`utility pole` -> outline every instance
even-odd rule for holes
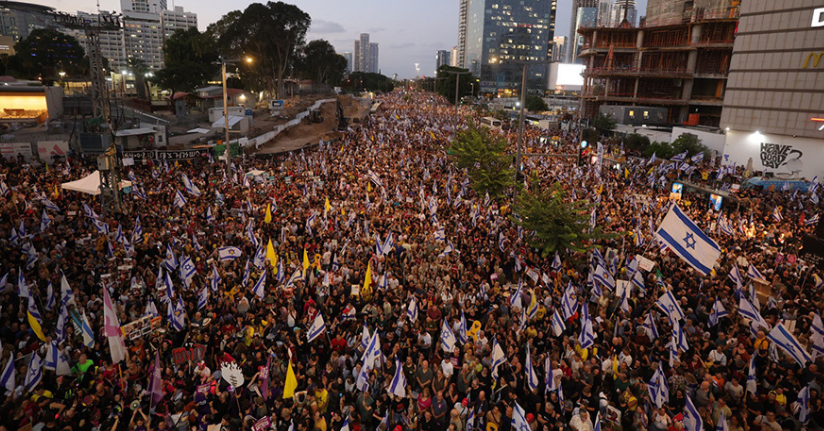
[[[456,80],[455,103],[455,113],[456,117],[458,116],[459,100],[459,88],[460,76],[466,74],[470,74],[470,72],[468,71],[461,72],[455,71],[446,70],[445,73],[452,74],[456,75]]]
[[[224,152],[226,159],[226,173],[228,177],[231,174],[230,170],[231,162],[231,155],[229,139],[230,139],[230,128],[229,121],[228,100],[227,79],[226,64],[236,64],[242,61],[239,59],[228,60],[223,56],[221,54],[219,63],[221,64],[222,77],[223,97],[225,135]],[[253,59],[251,57],[247,57],[243,60],[247,63],[252,63]]]

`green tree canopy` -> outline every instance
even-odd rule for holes
[[[710,153],[709,148],[702,144],[700,140],[697,136],[686,133],[679,136],[673,143],[661,142],[654,142],[645,148],[644,155],[650,158],[654,152],[657,158],[667,159],[685,151],[687,151],[689,158],[703,151],[705,159],[709,159]]]
[[[377,92],[391,92],[394,88],[394,82],[389,78],[381,74],[360,72],[351,72],[345,81],[341,81],[341,86],[345,91],[354,92],[362,91],[363,90]]]
[[[252,65],[240,67],[240,73],[248,89],[275,90],[276,96],[280,97],[283,93],[283,83],[288,68],[295,65],[297,48],[303,44],[311,22],[310,16],[296,6],[282,2],[270,2],[265,4],[255,3],[248,6],[243,12],[235,11],[227,14],[217,22],[208,27],[207,32],[218,45],[222,54],[228,58],[252,57],[255,61]]]
[[[504,196],[508,189],[514,185],[514,170],[512,166],[512,156],[507,154],[508,146],[506,139],[490,133],[488,128],[478,127],[473,124],[469,128],[458,133],[451,143],[447,150],[447,154],[451,157],[458,168],[466,169],[473,188],[479,194],[489,193],[490,197],[497,198]]]
[[[65,72],[67,77],[73,77],[85,75],[88,70],[88,60],[82,47],[75,38],[51,29],[37,29],[32,31],[26,39],[22,40],[15,45],[15,55],[10,57],[8,61],[8,70],[18,78],[31,79],[43,78],[44,83],[60,79],[59,72]]]
[[[512,220],[526,231],[534,231],[535,235],[530,241],[530,245],[538,249],[544,258],[549,257],[557,251],[568,249],[574,252],[584,252],[594,247],[594,241],[602,239],[613,238],[617,235],[603,233],[600,226],[590,229],[590,212],[593,205],[585,201],[572,201],[567,198],[567,193],[557,181],[548,188],[541,187],[537,178],[533,176],[532,183],[536,186],[530,187],[529,191],[520,194],[513,210],[518,217],[512,216]]]
[[[171,91],[171,95],[179,91],[192,91],[218,75],[220,66],[214,63],[218,58],[216,46],[210,38],[193,27],[186,29],[178,29],[164,42],[164,68],[155,73],[153,81],[158,85]]]
[[[613,130],[616,125],[616,121],[609,117],[603,114],[599,113],[598,115],[592,118],[591,122],[591,126],[602,132],[609,131]]]
[[[536,95],[527,95],[525,99],[525,109],[529,111],[536,112],[546,111],[549,109],[548,106],[542,98]]]
[[[458,72],[465,73],[460,75],[459,84],[460,86],[458,96],[459,100],[465,96],[473,95],[477,94],[479,87],[477,79],[469,73],[468,69],[453,67],[447,65],[443,65],[437,70],[436,77],[437,81],[436,88],[436,93],[447,99],[450,103],[455,104],[456,86],[456,75],[448,72]]]
[[[318,82],[333,85],[338,85],[343,78],[346,68],[347,63],[345,58],[337,53],[332,45],[328,41],[320,39],[312,41],[299,49],[296,62],[298,73],[301,78],[308,79]]]

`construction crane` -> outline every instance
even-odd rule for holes
[[[108,13],[98,13],[95,20],[88,19],[61,12],[54,12],[54,18],[57,23],[69,29],[83,30],[86,40],[87,53],[89,60],[89,72],[91,84],[90,93],[93,110],[93,118],[86,124],[100,136],[101,141],[110,143],[102,155],[97,158],[100,175],[101,201],[101,210],[104,214],[109,210],[120,212],[123,208],[120,193],[120,163],[112,134],[111,112],[103,65],[103,59],[100,46],[100,33],[106,31],[118,31],[122,29],[120,15]]]

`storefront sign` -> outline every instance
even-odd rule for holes
[[[824,8],[817,8],[813,10],[811,27],[815,28],[818,27],[824,27]]]
[[[819,62],[824,67],[824,62],[820,61],[824,58],[824,52],[812,52],[807,55],[803,64],[803,69],[807,69],[811,64],[813,68],[819,67]]]
[[[207,157],[211,150],[212,149],[205,149],[179,150],[151,150],[129,151],[123,151],[123,158],[131,158],[136,161],[145,160],[177,160],[190,159],[200,157]]]

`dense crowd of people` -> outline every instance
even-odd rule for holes
[[[132,184],[120,211],[101,209],[99,197],[59,189],[60,184],[89,175],[93,164],[75,157],[50,169],[3,161],[0,206],[1,315],[0,428],[10,430],[386,430],[390,431],[483,430],[783,430],[820,429],[824,426],[823,383],[822,272],[799,257],[800,237],[815,230],[821,192],[816,179],[808,192],[740,190],[716,212],[702,193],[685,192],[677,205],[723,250],[712,271],[704,276],[656,240],[654,231],[672,205],[669,182],[681,173],[661,161],[622,158],[618,148],[602,148],[614,155],[578,168],[573,157],[525,157],[523,167],[528,190],[560,183],[570,199],[592,201],[594,225],[617,235],[597,242],[588,254],[560,250],[547,258],[530,245],[532,233],[519,228],[507,198],[497,201],[477,192],[444,151],[451,138],[469,122],[442,101],[423,103],[431,97],[399,92],[381,96],[381,110],[336,140],[270,159],[243,157],[229,167],[211,158],[140,163],[121,169]],[[576,154],[576,134],[527,128],[526,143],[535,152]],[[729,188],[744,172],[707,159],[693,162],[695,172],[713,171],[707,185]],[[789,352],[775,337],[779,328],[806,353]]]

